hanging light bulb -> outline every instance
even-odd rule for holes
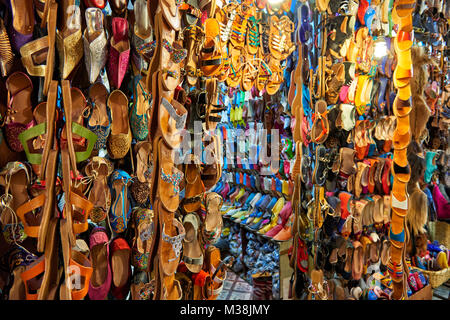
[[[271,5],[277,5],[282,3],[286,0],[268,0],[268,3]]]
[[[380,60],[385,56],[387,55],[387,47],[386,42],[384,38],[378,38],[374,43],[374,59],[376,60]]]

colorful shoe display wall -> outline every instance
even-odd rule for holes
[[[288,70],[295,84],[290,86],[288,101],[292,112],[293,135],[296,155],[292,172],[294,184],[293,205],[295,214],[293,252],[290,263],[294,270],[293,299],[338,300],[406,299],[429,283],[435,287],[434,278],[419,266],[426,251],[426,240],[434,238],[426,228],[429,220],[433,220],[434,199],[430,190],[444,190],[447,163],[448,133],[447,117],[437,110],[447,110],[448,89],[446,85],[449,75],[447,50],[448,40],[448,15],[443,2],[433,4],[402,0],[398,1],[333,1],[299,2],[296,6],[296,40],[299,49],[292,55],[297,59]],[[444,266],[444,253],[439,259]],[[432,183],[428,175],[434,171]],[[439,170],[435,162],[438,158],[440,165]]]
[[[243,1],[57,0],[4,1],[0,3],[0,219],[0,288],[1,300],[217,300],[223,290],[228,271],[233,270],[254,285],[254,299],[407,299],[428,285],[435,287],[450,273],[448,233],[449,205],[448,152],[450,6],[444,1],[389,0]],[[282,287],[289,282],[292,290]]]

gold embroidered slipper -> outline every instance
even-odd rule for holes
[[[129,124],[128,115],[128,99],[122,91],[117,89],[112,92],[108,98],[107,104],[111,111],[111,131],[107,141],[107,145],[108,153],[112,159],[120,159],[124,158],[130,149],[131,145],[132,137],[131,129]]]
[[[59,56],[59,70],[61,79],[65,79],[72,78],[76,69],[79,65],[84,53],[82,36],[81,17],[81,10],[77,9],[73,10],[71,14],[68,14],[70,6],[65,7],[63,4],[62,10],[67,9],[67,20],[67,25],[64,26],[62,30],[56,30],[56,43]]]

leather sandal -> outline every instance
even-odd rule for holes
[[[9,162],[6,166],[0,173],[0,183],[5,189],[4,193],[1,197],[2,201],[1,210],[2,210],[1,221],[3,236],[7,243],[21,242],[27,238],[27,234],[24,230],[24,226],[17,216],[17,209],[31,200],[26,189],[31,179],[29,168],[20,162]]]
[[[111,189],[112,203],[109,220],[110,224],[112,228],[115,233],[120,233],[124,232],[127,228],[131,213],[131,203],[128,190],[132,178],[124,170],[117,169],[111,174],[109,184]]]
[[[327,104],[324,100],[320,100],[316,102],[315,107],[314,121],[311,132],[311,138],[313,142],[318,143],[323,143],[327,139],[329,131],[329,124],[327,116]]]
[[[219,74],[223,66],[223,49],[220,44],[220,29],[219,24],[217,20],[213,18],[210,18],[205,21],[205,41],[201,50],[200,57],[200,68],[204,75],[209,76],[213,76]]]
[[[204,224],[202,232],[203,243],[208,244],[212,244],[216,243],[219,238],[220,233],[221,234],[223,222],[222,221],[222,216],[220,212],[223,202],[223,198],[218,194],[213,192],[209,192],[205,194],[203,202],[206,211],[206,215],[204,218]]]
[[[189,213],[184,217],[183,224],[186,233],[185,237],[183,241],[183,260],[188,270],[194,273],[198,273],[202,268],[203,264],[203,260],[204,254],[201,246],[199,241],[200,229],[200,218],[194,213]]]
[[[32,165],[34,172],[42,179],[44,175],[46,165],[49,152],[52,147],[54,142],[56,110],[57,82],[52,80],[49,91],[47,102],[42,102],[34,109],[33,114],[35,125],[29,129],[20,133],[18,137],[22,145],[28,160]]]

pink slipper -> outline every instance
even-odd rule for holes
[[[109,247],[107,244],[109,239],[106,233],[106,229],[102,227],[94,228],[90,236],[90,248],[93,271],[90,281],[88,295],[91,300],[104,300],[106,299],[111,286],[112,275],[109,260]]]

